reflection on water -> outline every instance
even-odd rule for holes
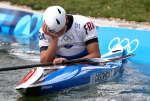
[[[26,39],[22,38],[18,38],[17,36],[17,38],[10,36],[0,34],[0,54],[2,55],[13,56],[22,58],[26,59],[25,58],[29,60],[30,59],[39,61],[40,56],[39,53],[40,55],[39,49],[38,42],[35,42],[25,38]]]
[[[23,97],[23,99],[15,89],[16,86],[22,79],[32,68],[28,69],[14,70],[10,71],[0,72],[0,101],[106,101],[110,100],[115,101],[149,101],[150,99],[150,65],[136,63],[128,61],[126,61],[122,66],[121,70],[120,70],[118,75],[113,79],[107,82],[89,85],[84,86],[65,91],[50,95],[38,97],[31,98]],[[38,43],[36,42],[29,42],[28,40],[24,40],[24,43],[19,43],[18,39],[19,40],[23,40],[24,39],[19,39],[12,37],[0,34],[0,67],[16,66],[21,65],[34,64],[39,63],[40,54],[39,52]]]

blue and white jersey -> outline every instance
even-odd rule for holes
[[[58,41],[57,50],[57,57],[63,57],[69,59],[81,58],[82,57],[89,54],[88,53],[86,46],[89,42],[88,41],[93,39],[97,39],[98,38],[97,33],[96,27],[90,19],[86,17],[79,15],[75,15],[69,16],[68,14],[69,22],[69,28],[63,35],[59,37]],[[43,47],[48,47],[44,49],[44,50],[48,48],[49,44],[51,40],[51,37],[45,34],[44,33],[42,29],[43,28],[40,28],[39,33],[39,46],[41,50],[42,48]]]

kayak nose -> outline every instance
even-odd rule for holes
[[[41,85],[34,85],[30,86],[26,88],[16,88],[16,89],[22,96],[31,97],[35,97],[40,95]]]
[[[50,69],[39,67],[37,68],[36,68],[29,72],[22,80],[17,86],[15,89],[19,92],[22,96],[35,97],[40,95],[41,87],[46,77],[51,73]]]
[[[37,68],[36,68],[29,72],[22,80],[16,87],[15,89],[23,96],[25,95],[26,97],[27,90],[27,88],[28,90],[30,86],[40,78],[43,73],[43,68],[41,67]]]
[[[16,89],[22,96],[26,96],[26,89],[24,88],[16,88]]]

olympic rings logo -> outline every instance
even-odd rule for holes
[[[69,36],[66,35],[62,37],[59,37],[59,41],[63,43],[67,43],[66,42],[70,43],[74,38],[74,36],[73,35],[69,35]]]
[[[127,38],[126,38],[121,41],[120,42],[120,38],[118,37],[114,38],[109,44],[108,49],[111,50],[120,45],[124,48],[125,51],[127,48],[127,54],[134,52],[137,48],[139,44],[139,41],[136,39],[135,39],[130,42],[129,43],[129,39]],[[118,43],[111,48],[110,47],[113,41],[116,41],[114,40],[118,40]],[[136,46],[132,51],[131,48],[131,44],[134,42],[136,42]],[[127,41],[126,45],[124,46],[122,46],[122,43],[125,41]]]

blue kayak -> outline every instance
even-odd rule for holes
[[[116,61],[118,62],[109,63],[103,64],[105,63],[99,64],[82,64],[66,66],[56,66],[55,67],[60,68],[56,71],[51,73],[51,68],[54,66],[44,67],[40,67],[36,68],[29,72],[17,86],[15,89],[23,96],[27,96],[32,97],[46,95],[56,93],[63,90],[69,89],[75,87],[84,85],[88,84],[92,84],[106,81],[115,77],[119,70],[122,64],[122,61]],[[108,58],[113,57],[122,56],[123,52],[123,48],[121,47],[117,47],[117,48],[103,55],[102,58]]]

